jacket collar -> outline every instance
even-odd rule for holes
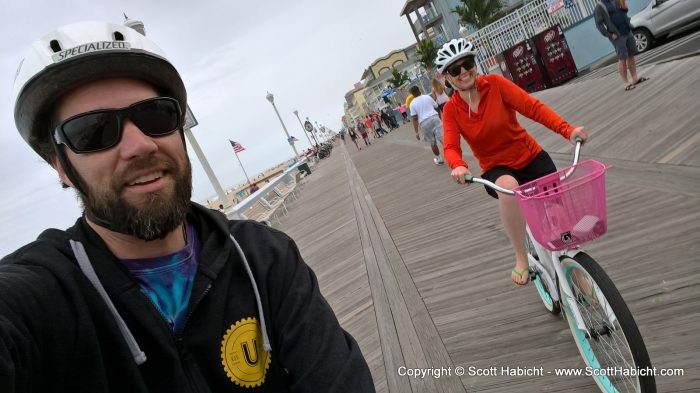
[[[229,252],[236,252],[230,246],[225,250],[221,250],[221,244],[230,245],[227,222],[224,217],[198,204],[192,202],[186,219],[191,222],[200,238],[202,250],[201,257],[197,269],[212,281],[226,262]],[[107,288],[120,291],[137,285],[136,281],[128,274],[127,270],[112,253],[104,242],[94,230],[88,225],[84,216],[76,221],[75,225],[66,231],[71,239],[83,243],[83,244],[96,272]],[[213,257],[208,256],[207,250],[212,250],[213,244],[217,245],[217,255]]]

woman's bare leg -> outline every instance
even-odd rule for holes
[[[499,208],[501,219],[506,233],[510,241],[515,252],[516,259],[515,270],[521,274],[512,273],[512,280],[519,285],[524,285],[528,283],[530,277],[527,271],[528,265],[527,256],[524,243],[526,234],[525,221],[517,201],[514,196],[499,194]],[[517,180],[509,175],[503,175],[497,179],[496,184],[507,189],[512,189],[518,186]]]

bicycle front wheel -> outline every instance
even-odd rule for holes
[[[562,256],[561,261],[565,279],[572,289],[576,305],[586,327],[585,331],[580,330],[573,316],[570,301],[562,301],[567,320],[579,350],[588,368],[586,375],[592,376],[602,392],[656,392],[655,380],[650,360],[642,337],[629,309],[612,281],[596,261],[581,251],[575,257]]]

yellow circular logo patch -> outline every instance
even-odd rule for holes
[[[221,349],[222,364],[226,373],[231,381],[242,387],[254,387],[259,386],[264,382],[267,370],[271,361],[271,354],[263,350],[263,342],[261,333],[257,319],[253,317],[243,319],[237,322],[229,328],[223,338]]]

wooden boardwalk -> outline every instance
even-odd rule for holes
[[[496,203],[478,186],[460,186],[450,181],[448,167],[432,165],[429,146],[415,140],[408,124],[359,151],[352,144],[336,146],[331,157],[320,162],[304,183],[299,200],[292,203],[280,226],[298,242],[303,256],[318,275],[321,288],[344,328],[357,339],[369,364],[378,392],[591,392],[597,390],[591,377],[557,377],[546,372],[558,368],[584,368],[565,321],[546,313],[533,286],[517,287],[509,280],[513,257],[499,221]],[[614,166],[607,176],[609,234],[585,246],[615,281],[634,315],[656,368],[682,368],[684,376],[657,377],[658,392],[699,392],[700,388],[700,100],[700,56],[640,68],[642,75],[652,78],[628,93],[614,74],[541,92],[536,95],[573,123],[586,125],[592,140],[583,149],[583,158],[594,158]],[[571,160],[571,144],[526,118],[521,121],[561,167]],[[454,376],[456,366],[485,369],[500,366],[543,367],[545,376]],[[419,378],[399,375],[399,367],[451,369],[453,375]],[[465,145],[464,154],[474,171],[478,166]]]

